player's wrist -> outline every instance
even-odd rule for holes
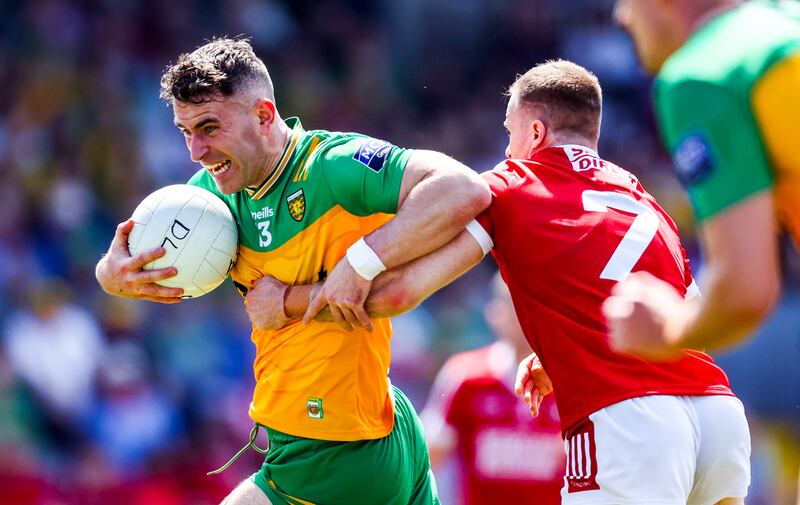
[[[387,268],[381,259],[373,249],[368,245],[363,237],[348,248],[346,255],[347,261],[353,269],[358,275],[366,280],[371,281]]]

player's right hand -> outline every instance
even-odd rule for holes
[[[690,310],[679,292],[670,284],[645,271],[631,273],[624,281],[616,284],[602,306],[603,313],[607,321],[609,332],[609,345],[616,352],[632,354],[648,360],[661,361],[678,359],[683,354],[683,348],[675,330],[684,326]]]
[[[529,406],[532,416],[538,416],[540,407],[544,397],[553,391],[553,386],[536,353],[533,353],[521,361],[518,367],[515,383],[515,393],[521,396],[524,402]]]
[[[159,285],[155,282],[177,276],[177,269],[173,267],[151,270],[144,270],[143,266],[163,256],[166,252],[164,248],[156,248],[142,252],[132,257],[128,248],[128,237],[134,225],[134,221],[129,219],[117,226],[116,232],[108,251],[97,264],[95,273],[98,282],[104,291],[112,295],[129,298],[144,299],[156,302],[169,304],[180,302],[183,292],[182,288],[170,288]]]
[[[345,257],[340,260],[323,283],[321,289],[315,290],[312,294],[308,308],[303,317],[303,323],[308,324],[315,319],[322,309],[328,306],[333,320],[346,331],[351,331],[358,327],[363,327],[369,332],[373,331],[373,324],[364,306],[372,285],[372,281],[366,280],[356,272]]]

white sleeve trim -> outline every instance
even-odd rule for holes
[[[479,224],[474,218],[466,227],[466,229],[482,249],[484,256],[493,248],[493,240],[480,223]]]
[[[688,300],[692,299],[696,297],[701,297],[701,293],[697,285],[695,280],[693,279],[691,284],[687,287],[684,299]]]

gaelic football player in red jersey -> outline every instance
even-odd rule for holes
[[[493,505],[499,503],[516,503],[523,495],[528,502],[540,505],[556,505],[561,503],[560,492],[563,482],[565,459],[557,409],[552,399],[542,405],[537,416],[533,417],[512,389],[518,362],[530,353],[530,348],[518,321],[507,286],[497,273],[491,287],[492,296],[484,308],[484,317],[498,340],[487,346],[457,354],[449,358],[436,377],[426,405],[420,415],[425,428],[432,468],[436,475],[446,460],[454,456],[458,472],[459,494],[464,505]],[[528,457],[535,452],[536,458]]]
[[[561,502],[568,505],[596,504],[729,505],[742,504],[750,481],[750,436],[742,404],[732,393],[726,376],[707,354],[687,349],[670,362],[651,362],[611,351],[601,307],[615,283],[633,272],[645,271],[657,276],[687,297],[698,296],[674,223],[632,174],[597,155],[601,116],[601,91],[597,78],[581,67],[565,61],[553,61],[532,68],[511,85],[505,123],[509,134],[508,159],[484,174],[493,194],[492,204],[467,230],[441,249],[378,277],[365,306],[372,317],[385,317],[408,309],[471,267],[490,249],[508,286],[524,333],[552,382],[568,456]],[[286,288],[275,281],[276,300],[275,319],[302,316],[314,287]]]

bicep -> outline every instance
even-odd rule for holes
[[[461,166],[460,163],[446,155],[435,151],[423,150],[415,150],[409,158],[405,168],[400,186],[398,201],[398,208],[401,206],[413,188],[436,170],[439,174],[445,174],[452,170],[455,174],[458,170],[455,165]]]

